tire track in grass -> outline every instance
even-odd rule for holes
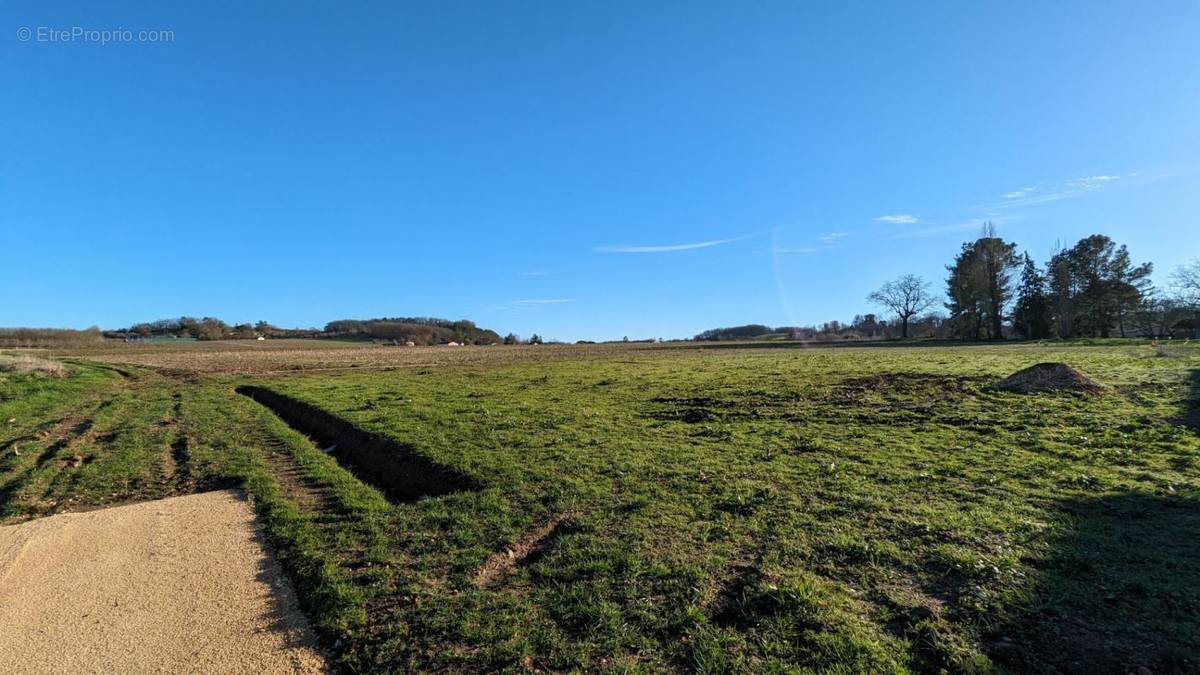
[[[0,488],[0,519],[6,519],[14,515],[12,509],[14,496],[28,485],[29,481],[35,473],[44,468],[65,449],[74,445],[87,435],[92,433],[94,421],[90,415],[94,413],[97,406],[86,415],[73,415],[62,418],[46,436],[53,439],[36,457],[32,462],[14,472]],[[19,450],[14,446],[13,453],[19,456]]]
[[[195,491],[196,485],[192,475],[189,450],[190,439],[182,424],[182,391],[176,390],[171,397],[173,401],[170,418],[160,423],[160,426],[166,428],[172,433],[173,439],[163,454],[160,462],[162,475],[161,482],[165,485],[169,485],[172,492],[183,493]]]
[[[256,439],[271,472],[276,478],[286,498],[295,503],[302,513],[308,515],[326,514],[340,510],[337,499],[327,488],[308,476],[292,454],[286,443],[269,433],[263,433]]]
[[[553,517],[531,529],[509,547],[490,556],[474,575],[473,582],[478,588],[489,588],[495,586],[503,576],[514,568],[530,565],[544,557],[553,547],[559,538],[579,528],[576,522],[577,513],[567,512]]]

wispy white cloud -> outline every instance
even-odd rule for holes
[[[892,224],[914,224],[920,222],[920,218],[917,216],[909,214],[894,214],[880,216],[875,219],[878,222]]]
[[[700,249],[723,245],[745,240],[759,235],[755,234],[740,237],[691,243],[659,245],[640,245],[606,246],[595,247],[594,251],[608,253],[665,253]]]
[[[1119,180],[1122,185],[1141,185],[1184,175],[1192,170],[1188,167],[1164,167],[1150,171],[1134,171],[1121,174],[1094,174],[1055,183],[1035,183],[1003,193],[1001,201],[964,207],[962,211],[975,214],[986,214],[986,217],[977,217],[964,221],[945,224],[933,224],[893,234],[889,239],[908,239],[938,236],[975,230],[988,221],[996,223],[1021,221],[1021,217],[1013,212],[1023,208],[1091,195],[1108,189]],[[901,214],[878,217],[876,221],[893,224],[915,224],[921,221],[914,216]]]
[[[820,241],[827,244],[833,244],[852,235],[850,232],[831,232],[819,237]]]
[[[1066,186],[1084,190],[1093,190],[1106,183],[1120,179],[1121,177],[1117,175],[1093,175],[1076,179],[1068,182]]]
[[[521,272],[519,275],[529,277],[539,277],[550,276],[558,273],[554,270],[533,270],[531,271]]]
[[[1147,170],[1141,170],[1125,173],[1122,180],[1131,184],[1141,185],[1149,184],[1182,176],[1194,173],[1194,169],[1185,165],[1169,165]]]
[[[1068,189],[1044,193],[1032,194],[1024,197],[1008,198],[1006,202],[984,205],[988,208],[993,209],[1006,209],[1017,208],[1055,202],[1062,200],[1080,196],[1083,192],[1079,190],[1074,190]]]
[[[1121,179],[1120,175],[1098,174],[1078,178],[1044,189],[1025,187],[1003,194],[1004,201],[994,204],[984,205],[984,208],[1007,209],[1024,207],[1050,203],[1082,196],[1093,193],[1108,184]]]

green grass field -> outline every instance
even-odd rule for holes
[[[143,349],[121,366],[121,353],[69,358],[70,377],[0,374],[0,524],[57,512],[233,485],[252,494],[268,535],[338,666],[352,672],[377,671],[1030,672],[1196,672],[1200,666],[1200,347],[1182,344],[1162,353],[1146,343],[801,348],[788,343],[580,350],[547,347],[491,360],[485,347],[446,363],[365,365],[278,376],[154,367]],[[1102,395],[1001,393],[989,385],[1015,371],[1041,361],[1064,361],[1107,387]]]

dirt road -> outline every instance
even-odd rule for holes
[[[278,564],[264,552],[250,505],[239,493],[224,490],[77,514],[63,514],[0,529],[0,662],[6,672],[123,672],[322,673],[325,663],[315,648],[315,639]]]

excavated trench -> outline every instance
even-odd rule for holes
[[[318,447],[327,451],[344,468],[361,480],[377,488],[393,503],[410,503],[422,498],[480,489],[478,482],[468,475],[436,463],[408,447],[389,438],[366,431],[313,405],[270,390],[254,386],[240,386],[235,391],[267,407],[289,426],[310,438]]]

